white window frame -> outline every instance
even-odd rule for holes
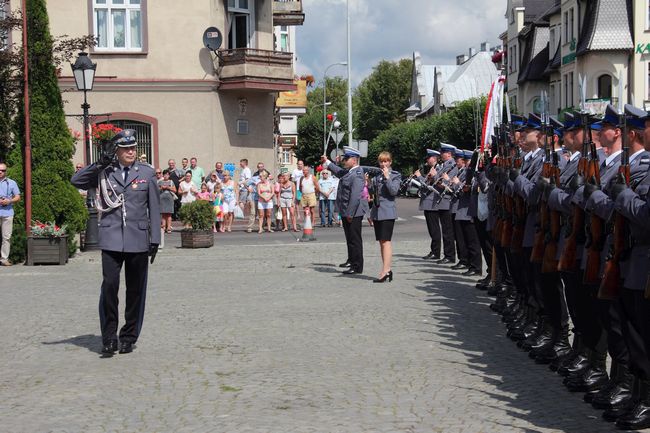
[[[104,4],[98,2],[98,0],[93,0],[92,5],[93,9],[92,13],[93,19],[93,33],[96,37],[99,33],[97,19],[97,10],[106,10],[107,14],[107,21],[108,35],[106,36],[107,46],[101,47],[98,45],[92,49],[96,52],[108,51],[137,52],[142,52],[144,48],[144,22],[145,18],[142,6],[143,0],[140,0],[138,4],[132,4],[132,0],[123,0],[123,4],[113,3],[117,0],[105,0]],[[113,46],[114,40],[114,34],[112,14],[113,10],[123,10],[125,14],[124,26],[125,30],[125,47],[117,47]],[[140,47],[131,47],[131,11],[140,11]]]
[[[236,26],[235,15],[247,15],[248,38],[246,47],[235,47],[238,48],[256,48],[255,39],[256,30],[255,21],[255,0],[248,0],[248,8],[239,7],[242,0],[228,0],[228,19],[230,26],[228,30],[228,37],[231,33],[236,35]],[[233,42],[229,40],[229,45]]]
[[[293,152],[291,147],[282,147],[281,150],[281,164],[284,165],[291,165],[292,163],[293,156]]]
[[[286,52],[291,52],[290,48],[291,44],[289,26],[279,26],[278,35],[279,33],[279,38],[278,42],[277,51]],[[287,43],[286,49],[283,50],[282,43],[282,37],[286,35],[286,39]],[[283,31],[283,27],[286,29],[284,30]]]
[[[646,30],[650,30],[650,0],[647,0],[646,3]]]
[[[563,35],[563,45],[565,45],[569,43],[568,37],[569,39],[568,27],[569,29],[568,20],[568,11],[565,11],[563,15],[564,30]]]
[[[569,38],[568,43],[571,43],[575,37],[575,17],[574,8],[570,8],[569,11]]]

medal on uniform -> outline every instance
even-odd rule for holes
[[[135,183],[132,184],[132,189],[137,189],[137,184]]]

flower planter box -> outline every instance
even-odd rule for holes
[[[63,265],[68,262],[68,258],[67,235],[60,237],[28,237],[27,242],[27,260],[26,265],[35,265],[48,264]]]
[[[181,233],[181,248],[206,248],[214,246],[214,235],[212,231],[201,231],[183,230]]]

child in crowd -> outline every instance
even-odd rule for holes
[[[225,231],[225,227],[223,223],[224,220],[223,205],[224,196],[222,190],[222,184],[220,183],[215,184],[214,199],[213,203],[215,216],[213,224],[213,233],[218,231],[222,233]]]

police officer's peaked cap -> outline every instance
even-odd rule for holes
[[[344,158],[357,157],[357,158],[361,157],[361,156],[360,152],[356,149],[352,147],[348,146],[343,146],[344,155],[343,156]]]
[[[550,123],[553,129],[554,134],[559,136],[562,137],[564,130],[564,124],[558,120],[555,116],[549,116]]]
[[[437,151],[432,149],[426,149],[426,158],[428,159],[429,157],[436,156],[436,157],[440,156],[440,152]]]
[[[606,124],[610,124],[616,126],[618,126],[620,122],[618,110],[613,106],[614,105],[608,104],[605,111],[605,114],[602,120],[602,123]]]
[[[541,118],[537,115],[534,113],[529,113],[526,125],[525,124],[525,129],[540,129],[541,127]]]
[[[626,117],[626,121],[628,125],[634,128],[639,129],[645,129],[645,122],[649,117],[648,113],[644,110],[629,104],[625,104],[624,110]]]
[[[466,150],[462,153],[464,153],[464,159],[471,159],[473,156],[474,152],[470,150]]]
[[[566,131],[570,130],[576,127],[576,118],[581,116],[575,116],[573,113],[569,112],[565,112],[564,115],[563,129]]]
[[[124,129],[115,135],[111,140],[112,143],[118,147],[131,147],[137,145],[135,134],[135,130],[131,129]]]
[[[464,158],[465,155],[463,150],[461,149],[455,149],[454,153],[454,157],[457,158]]]
[[[455,150],[458,149],[454,146],[450,144],[445,143],[441,143],[440,146],[440,152],[455,152]]]

